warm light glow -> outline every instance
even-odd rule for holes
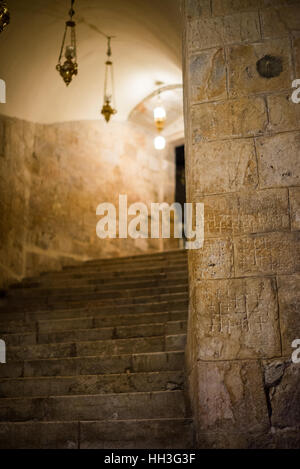
[[[166,141],[164,137],[160,135],[156,137],[155,137],[154,141],[154,145],[156,150],[162,150],[164,149],[166,145]]]
[[[167,119],[166,118],[166,113],[165,109],[161,106],[159,106],[154,109],[154,117],[155,121],[159,120],[159,121]]]

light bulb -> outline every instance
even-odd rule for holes
[[[164,137],[160,135],[158,136],[156,136],[154,140],[154,146],[156,150],[162,150],[164,149],[166,145],[166,141]]]
[[[154,117],[155,121],[159,120],[159,121],[167,119],[166,118],[166,113],[165,109],[161,106],[159,106],[154,109]]]

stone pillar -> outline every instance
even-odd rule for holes
[[[291,101],[293,79],[300,78],[300,0],[183,0],[184,32],[184,76],[187,170],[187,197],[189,202],[203,202],[205,211],[205,241],[203,249],[189,252],[190,276],[190,304],[187,355],[188,381],[197,434],[198,447],[206,448],[299,447],[300,403],[300,364],[292,363],[292,341],[300,338],[299,230],[300,226],[300,105]]]

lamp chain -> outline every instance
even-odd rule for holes
[[[61,60],[63,54],[64,46],[66,38],[67,30],[67,25],[65,26],[65,30],[64,32],[62,44],[61,48],[58,62],[59,62],[60,64]]]

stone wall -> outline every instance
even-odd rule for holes
[[[299,40],[300,36],[300,1],[254,0],[183,0],[185,22],[184,43],[184,78],[187,163],[187,196],[189,202],[203,202],[205,207],[205,241],[203,249],[189,252],[190,270],[190,304],[187,353],[189,388],[196,425],[198,446],[206,448],[299,447],[300,407],[300,365],[291,363],[292,341],[300,337],[299,229],[300,199],[300,106],[291,101],[292,81],[300,76]],[[267,79],[259,75],[256,63],[265,56],[275,57],[274,66],[267,64],[267,72],[276,75]]]
[[[165,152],[156,152],[153,147],[153,137],[138,126],[131,123],[111,123],[88,121],[48,125],[34,124],[1,116],[0,122],[0,286],[44,271],[60,269],[61,266],[89,259],[129,255],[166,249],[174,247],[174,243],[148,239],[132,239],[100,240],[96,235],[96,224],[100,217],[96,217],[96,207],[103,202],[110,202],[118,205],[118,194],[128,194],[128,204],[136,202],[171,202],[174,197],[175,172],[173,152],[167,148]]]

